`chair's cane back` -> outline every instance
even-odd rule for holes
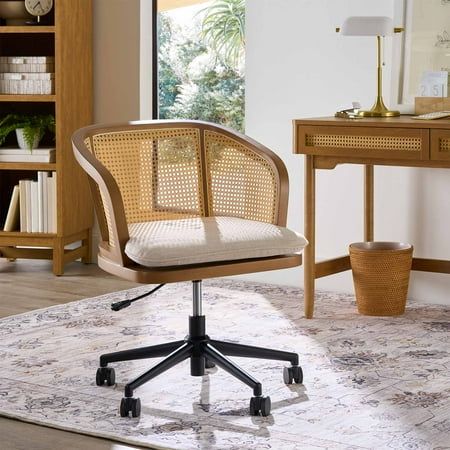
[[[288,194],[288,178],[285,166],[275,154],[249,138],[220,126],[194,121],[150,121],[108,126],[100,125],[83,128],[73,135],[73,145],[76,158],[88,174],[102,238],[99,260],[101,266],[136,267],[124,254],[124,247],[129,238],[128,225],[132,223],[209,216],[231,216],[284,226],[286,221]],[[291,255],[290,266],[297,265],[301,262],[298,255]],[[179,268],[165,269],[154,269],[159,273],[184,271]],[[228,269],[230,273],[244,273],[257,270],[242,270],[242,262],[240,271]],[[278,258],[264,258],[271,261],[272,267]],[[140,271],[150,270],[139,266]],[[173,281],[181,280],[179,275]]]

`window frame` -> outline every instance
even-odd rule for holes
[[[152,0],[152,25],[151,23],[152,31],[152,117],[154,120],[159,119],[159,82],[158,51],[159,47],[158,36],[157,5],[158,0]]]

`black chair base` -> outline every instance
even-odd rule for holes
[[[190,358],[190,368],[192,376],[203,376],[206,368],[210,368],[217,365],[253,389],[254,396],[250,402],[250,414],[266,416],[270,414],[270,397],[262,396],[262,384],[236,364],[227,358],[227,356],[257,358],[291,362],[291,367],[284,367],[283,377],[285,384],[302,383],[303,379],[302,368],[298,366],[299,360],[297,353],[287,352],[214,340],[210,339],[205,333],[205,316],[189,316],[189,334],[184,340],[146,347],[105,354],[100,357],[100,367],[97,372],[96,384],[100,386],[105,384],[110,386],[115,384],[115,374],[113,368],[107,367],[109,363],[123,361],[162,357],[167,357],[149,370],[125,386],[125,392],[120,407],[120,413],[122,417],[127,417],[131,413],[132,417],[138,417],[140,413],[140,400],[132,397],[135,389],[183,361]]]

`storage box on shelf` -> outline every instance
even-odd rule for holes
[[[54,94],[54,57],[50,56],[18,56],[4,57],[0,56],[0,94]]]
[[[0,26],[0,72],[7,74],[0,77],[0,81],[31,81],[47,76],[46,90],[25,89],[25,83],[18,83],[22,87],[10,93],[0,93],[0,118],[10,113],[34,115],[53,114],[56,119],[56,136],[54,141],[47,136],[31,158],[25,158],[12,150],[18,151],[14,133],[0,150],[0,230],[7,226],[10,231],[0,231],[0,252],[0,257],[11,259],[28,258],[53,260],[53,270],[56,275],[63,275],[65,263],[81,258],[85,262],[89,261],[93,215],[86,177],[74,159],[70,139],[73,131],[92,122],[92,0],[55,0],[53,10],[46,18],[46,26]],[[20,218],[20,186],[26,190],[27,183],[37,189],[39,200],[34,212],[37,226],[29,228],[23,215],[26,210],[26,193],[22,201],[22,226]],[[44,178],[47,191],[44,196]]]

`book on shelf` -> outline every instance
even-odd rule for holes
[[[47,155],[55,151],[55,147],[42,147],[36,148],[32,150],[19,148],[17,147],[0,147],[0,155]]]
[[[27,180],[20,180],[19,183],[20,217],[20,231],[23,232],[27,232],[27,221],[26,198],[26,181],[29,181]]]
[[[19,202],[20,193],[19,192],[19,185],[14,186],[9,207],[6,218],[4,227],[4,231],[8,232],[17,230],[20,222],[19,221],[20,217],[19,216],[20,207]]]
[[[14,187],[13,193],[11,199],[10,206],[5,224],[4,231],[12,231],[19,230],[28,233],[57,233],[56,187],[56,173],[38,172],[38,180],[20,180],[19,185]]]
[[[31,233],[39,232],[39,226],[38,222],[39,212],[39,204],[38,185],[38,181],[31,181],[30,198],[30,202],[29,202],[31,213]]]
[[[51,178],[50,175],[47,179],[47,209],[48,207],[47,215],[48,233],[56,233],[57,231],[57,180],[57,176],[56,172],[53,172]]]
[[[48,220],[47,216],[48,212],[47,199],[47,184],[48,172],[38,172],[38,232],[45,232],[48,228]]]
[[[31,233],[32,231],[32,222],[31,201],[31,180],[25,180],[25,204],[26,224],[26,228],[25,228],[27,233]]]
[[[55,162],[56,148],[37,148],[32,150],[16,148],[0,148],[0,162],[30,162],[51,163]]]

